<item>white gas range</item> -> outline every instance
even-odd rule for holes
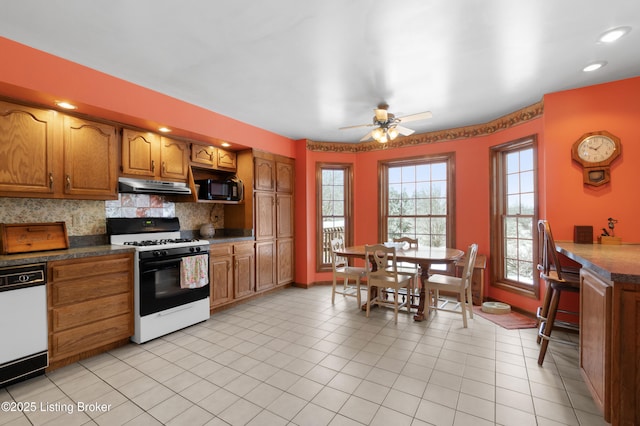
[[[114,245],[129,245],[135,248],[134,299],[134,323],[135,333],[131,340],[137,343],[145,342],[208,319],[210,315],[210,292],[208,258],[208,241],[181,238],[178,218],[107,218],[107,231],[110,237],[110,243]]]

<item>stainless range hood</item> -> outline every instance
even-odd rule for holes
[[[158,194],[185,195],[191,194],[191,191],[185,182],[174,182],[164,181],[148,180],[120,177],[118,181],[119,182],[118,189],[120,193]]]

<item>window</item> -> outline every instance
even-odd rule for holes
[[[492,268],[496,286],[535,297],[538,295],[538,281],[536,277],[535,256],[536,252],[537,194],[536,140],[534,136],[492,148],[492,191],[491,202],[492,220],[491,224],[492,248]]]
[[[453,203],[454,197],[454,153],[442,155],[384,162],[380,163],[380,192],[381,196],[379,240],[386,241],[401,236],[405,236],[418,239],[420,246],[453,247],[455,242],[453,229],[455,222]]]
[[[336,238],[343,238],[346,246],[353,244],[353,232],[351,223],[352,209],[352,185],[353,173],[351,164],[335,163],[317,163],[316,168],[317,237],[316,258],[317,271],[331,270],[331,255],[330,240]]]

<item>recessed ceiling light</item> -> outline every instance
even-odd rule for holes
[[[160,127],[158,130],[161,132],[166,133],[171,132],[171,129],[170,129],[166,127]]]
[[[230,147],[231,145],[230,143],[226,142],[222,142],[221,145],[223,147]]]
[[[70,103],[63,101],[55,101],[56,105],[62,108],[71,110],[76,109],[78,107]]]
[[[588,65],[583,68],[583,72],[590,72],[595,71],[605,66],[608,63],[605,61],[597,61],[599,62],[594,62]]]
[[[618,27],[607,31],[600,36],[598,40],[603,43],[611,43],[616,41],[631,31],[631,27],[625,26]]]

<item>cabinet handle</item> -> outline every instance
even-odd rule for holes
[[[66,187],[67,189],[71,189],[71,181],[70,176],[68,173],[66,176]]]
[[[161,165],[162,169],[162,174],[165,174],[166,170],[166,166],[164,160]]]
[[[54,181],[53,177],[53,173],[51,171],[49,174],[49,183],[50,189],[53,189]]]
[[[152,160],[151,167],[151,171],[154,172],[155,172],[155,160]]]

